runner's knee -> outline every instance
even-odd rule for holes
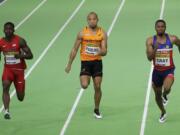
[[[8,92],[9,90],[10,84],[6,83],[3,83],[3,92]]]
[[[21,93],[17,93],[17,96],[18,100],[22,102],[24,99],[24,93],[19,94]]]
[[[83,89],[87,89],[89,84],[87,82],[83,82],[82,81],[81,86]]]
[[[101,84],[95,84],[94,86],[95,90],[99,92],[100,90],[101,92]]]
[[[164,86],[164,91],[170,91],[171,90],[171,86]]]
[[[162,94],[162,91],[160,90],[154,89],[155,95],[156,100],[157,99],[161,98]]]

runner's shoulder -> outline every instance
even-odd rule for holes
[[[4,41],[4,37],[0,37],[0,46],[2,46]]]
[[[22,37],[18,35],[14,35],[18,38],[19,38],[19,45],[22,46],[27,45],[26,40]]]
[[[88,26],[85,26],[82,28],[81,29],[78,33],[79,34],[77,34],[79,38],[81,38],[86,34],[88,30]]]
[[[171,42],[173,43],[179,38],[175,35],[168,34]]]
[[[0,37],[0,44],[2,42],[3,38],[4,37]]]
[[[103,38],[107,38],[107,32],[100,26],[98,26],[100,32],[102,33],[103,37]]]
[[[105,37],[107,37],[107,32],[103,29],[102,28],[102,32]]]
[[[77,39],[80,39],[78,40],[82,39],[83,35],[83,29],[81,30],[77,33]]]
[[[151,36],[146,39],[146,44],[148,45],[152,45],[153,43],[153,36]]]

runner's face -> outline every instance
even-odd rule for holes
[[[157,34],[158,35],[162,36],[165,32],[166,28],[165,24],[162,22],[158,22],[155,27]]]
[[[92,28],[96,28],[97,27],[98,19],[96,15],[92,14],[90,14],[87,19],[89,27]]]
[[[14,28],[10,25],[6,25],[4,28],[4,33],[6,37],[12,37],[14,34]]]

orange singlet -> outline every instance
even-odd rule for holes
[[[104,33],[102,29],[103,28],[98,27],[95,34],[91,31],[89,27],[85,27],[82,31],[82,36],[81,49],[80,53],[81,59],[81,61],[89,61],[100,60],[103,58],[96,53],[98,53],[101,46],[101,43],[103,39]]]

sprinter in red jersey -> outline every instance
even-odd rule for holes
[[[25,86],[24,71],[26,68],[25,58],[26,59],[32,59],[33,57],[33,55],[25,40],[17,35],[14,34],[15,28],[14,30],[14,25],[12,22],[8,22],[4,24],[4,31],[5,37],[2,37],[0,40],[0,52],[2,52],[4,56],[4,68],[2,77],[3,95],[2,97],[4,106],[4,117],[5,119],[9,119],[11,118],[10,116],[9,109],[10,99],[9,90],[12,83],[14,83],[15,89],[16,89],[17,97],[19,101],[23,101],[25,94]]]

